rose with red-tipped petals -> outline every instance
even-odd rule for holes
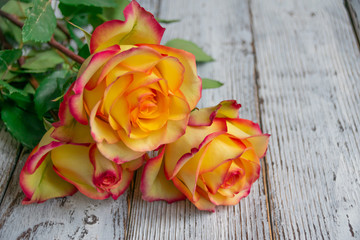
[[[149,201],[164,200],[171,202],[187,198],[198,208],[202,210],[214,211],[216,205],[234,205],[249,194],[251,186],[259,177],[260,169],[259,159],[265,155],[269,138],[269,134],[263,134],[258,125],[248,120],[238,118],[238,110],[241,106],[234,101],[223,101],[218,106],[196,110],[191,114],[188,127],[185,134],[174,142],[163,146],[156,157],[147,161],[142,177],[141,188],[144,199]]]
[[[144,10],[136,1],[132,1],[124,10],[125,21],[115,20],[106,22],[95,29],[91,38],[90,45],[91,56],[83,63],[76,80],[65,95],[59,110],[60,121],[54,124],[54,128],[49,130],[30,155],[21,173],[20,184],[26,196],[23,203],[42,202],[51,198],[71,195],[78,190],[89,197],[96,199],[116,198],[123,193],[130,183],[134,171],[141,166],[145,153],[175,140],[184,134],[191,111],[195,107],[201,96],[201,80],[197,75],[194,55],[181,50],[159,45],[164,31],[152,14]]]

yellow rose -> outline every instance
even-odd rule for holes
[[[269,138],[269,134],[263,134],[258,125],[248,120],[238,118],[238,110],[241,106],[234,101],[225,101],[214,107],[196,110],[191,114],[188,127],[185,134],[173,143],[168,144],[159,150],[159,155],[152,159],[148,160],[145,166],[142,178],[141,189],[144,199],[149,201],[164,200],[171,202],[187,198],[199,209],[213,211],[216,205],[234,205],[249,194],[251,186],[259,177],[260,169],[259,159],[265,155]]]
[[[164,144],[174,141],[184,134],[191,110],[195,107],[201,96],[201,81],[196,72],[195,56],[187,52],[159,45],[164,30],[150,13],[141,8],[136,1],[132,1],[124,10],[125,21],[115,20],[106,22],[94,30],[90,43],[91,56],[83,63],[77,79],[66,94],[59,110],[60,121],[54,124],[54,128],[48,131],[39,144],[30,155],[21,173],[20,184],[26,196],[24,203],[42,202],[50,198],[71,195],[77,190],[92,198],[99,199],[110,197],[116,198],[123,193],[130,183],[134,170],[142,165],[142,156]]]

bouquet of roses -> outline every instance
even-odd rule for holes
[[[141,191],[146,201],[164,200],[170,203],[187,198],[199,209],[213,211],[216,205],[236,205],[242,197],[248,196],[252,184],[258,179],[260,171],[259,159],[265,155],[269,138],[269,134],[263,134],[259,125],[238,116],[240,105],[233,100],[222,101],[216,106],[201,109],[195,108],[201,97],[202,81],[197,74],[195,56],[189,52],[160,44],[164,30],[151,13],[144,10],[135,0],[124,8],[124,20],[109,20],[95,28],[89,40],[90,56],[83,62],[74,81],[63,96],[58,113],[58,121],[52,124],[29,156],[20,175],[20,184],[25,194],[24,204],[44,202],[49,199],[71,195],[78,191],[87,196],[94,199],[118,198],[128,187],[136,170],[145,164],[141,181]],[[152,151],[156,154],[151,159],[148,153]]]

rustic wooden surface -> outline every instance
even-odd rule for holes
[[[359,41],[360,37],[360,0],[345,0],[345,3],[352,21],[352,24],[356,33],[358,41]]]
[[[204,90],[200,106],[211,106],[224,99],[235,99],[242,103],[241,116],[260,123],[264,132],[272,134],[268,154],[262,161],[262,175],[253,187],[250,195],[234,207],[218,207],[215,213],[200,212],[187,201],[168,204],[161,202],[148,203],[142,200],[139,185],[141,170],[137,174],[132,187],[116,201],[111,200],[99,201],[91,200],[79,194],[66,198],[50,200],[42,204],[24,206],[20,205],[23,195],[18,184],[18,176],[29,151],[23,151],[20,155],[20,147],[0,125],[0,200],[4,194],[0,207],[0,239],[360,239],[360,141],[359,137],[360,119],[360,51],[347,8],[341,0],[265,0],[229,0],[220,2],[215,0],[162,0],[144,0],[140,3],[160,18],[169,19],[180,18],[180,22],[166,25],[165,41],[177,37],[195,41],[217,60],[199,67],[199,75],[220,80],[226,84],[217,90]]]

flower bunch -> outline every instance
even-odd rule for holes
[[[259,160],[266,152],[269,135],[262,133],[258,125],[250,121],[238,117],[239,104],[232,100],[222,102],[215,107],[195,109],[201,96],[202,82],[197,75],[195,58],[192,54],[182,50],[160,45],[164,30],[151,14],[143,9],[136,1],[132,1],[124,10],[125,21],[115,20],[105,22],[94,30],[90,42],[90,56],[85,61],[80,69],[76,80],[65,94],[59,110],[59,121],[54,123],[28,157],[20,176],[20,184],[26,196],[22,203],[39,203],[51,198],[71,195],[78,191],[93,199],[118,198],[129,186],[135,170],[145,164],[141,185],[144,200],[164,200],[171,202],[187,198],[200,209],[213,211],[215,205],[233,205],[238,203],[240,199],[248,195],[252,184],[259,177],[260,165]],[[147,154],[150,150],[159,153],[153,158],[149,158]]]

